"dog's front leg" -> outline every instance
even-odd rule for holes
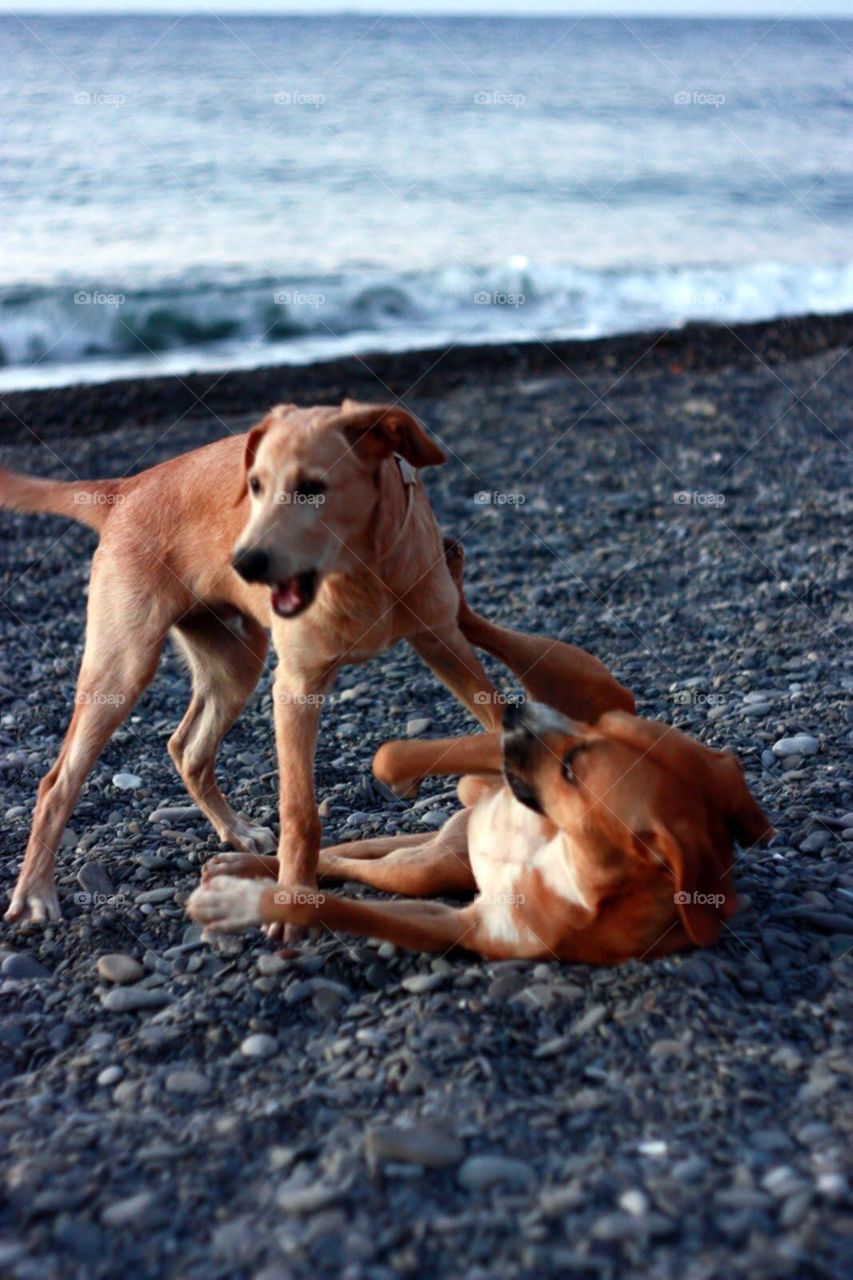
[[[316,875],[321,836],[321,824],[317,809],[314,784],[314,758],[323,702],[332,677],[326,672],[311,676],[279,662],[273,689],[275,733],[279,773],[280,833],[278,851],[278,883],[283,888],[316,884]]]
[[[462,908],[453,908],[437,902],[419,900],[367,901],[337,896],[305,886],[283,890],[259,880],[243,880],[220,876],[194,891],[187,904],[190,917],[211,932],[234,932],[264,923],[269,928],[296,928],[324,927],[333,932],[376,938],[410,950],[444,953],[458,947],[499,958],[513,955],[509,947],[490,938],[483,928],[476,902]]]

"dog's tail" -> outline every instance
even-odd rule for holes
[[[113,510],[122,503],[124,482],[120,480],[108,480],[96,481],[86,480],[66,482],[40,478],[0,468],[0,507],[22,512],[33,513],[43,512],[65,516],[84,524],[100,532]]]

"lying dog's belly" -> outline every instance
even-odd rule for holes
[[[473,809],[468,830],[469,858],[479,891],[477,901],[480,917],[490,936],[496,941],[513,945],[537,955],[551,952],[557,940],[543,924],[546,919],[557,927],[567,908],[588,908],[576,875],[570,841],[564,832],[516,800],[504,785],[492,795],[481,800]]]

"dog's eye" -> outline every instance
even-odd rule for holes
[[[251,493],[256,496],[261,492],[262,485],[260,479],[256,476],[252,476],[249,480],[249,488]]]
[[[578,780],[575,773],[573,762],[574,758],[581,748],[576,747],[569,750],[563,761],[563,775],[567,782],[573,785],[577,785]]]
[[[303,497],[314,497],[322,495],[326,492],[327,486],[323,481],[310,479],[306,478],[301,481],[296,490],[297,494]]]

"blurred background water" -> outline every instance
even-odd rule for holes
[[[848,229],[853,197],[853,23],[569,18],[205,17],[172,15],[133,17],[1,17],[3,254],[0,270],[0,387],[33,386],[133,374],[235,367],[436,344],[597,335],[706,318],[730,320],[853,309],[853,250]]]

